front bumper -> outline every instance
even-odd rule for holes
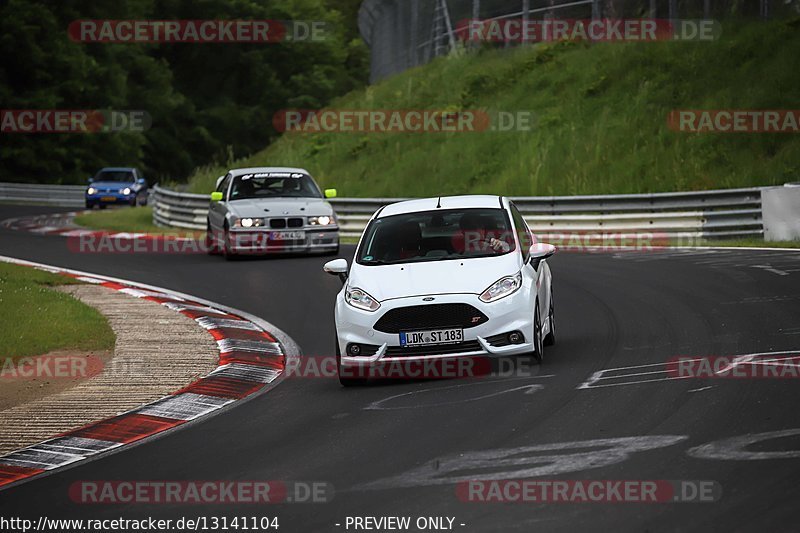
[[[464,327],[464,341],[455,345],[430,346],[430,353],[424,353],[428,349],[404,349],[400,344],[399,334],[377,331],[373,327],[381,316],[391,309],[425,304],[420,296],[384,301],[376,312],[369,312],[356,309],[346,303],[341,293],[337,298],[336,311],[337,340],[341,356],[341,364],[362,366],[399,361],[419,361],[480,356],[491,356],[496,357],[529,353],[533,351],[533,305],[528,292],[523,288],[512,295],[489,304],[481,302],[476,294],[459,294],[435,295],[435,304],[464,303],[471,305],[488,317],[487,321],[473,327]],[[522,332],[523,340],[518,344],[495,345],[490,338],[504,335],[513,331]],[[374,353],[351,357],[346,349],[351,343],[377,347]],[[434,326],[426,329],[438,329]]]
[[[266,229],[254,231],[244,230],[236,230],[229,233],[228,249],[232,252],[238,254],[294,253],[321,253],[337,251],[339,247],[339,229],[336,227],[323,230],[316,229],[300,228],[294,231],[302,232],[305,237],[301,240],[273,240],[271,235],[277,231],[288,231],[286,230],[270,230]]]
[[[86,194],[85,199],[86,203],[92,205],[101,205],[129,204],[136,200],[136,194],[134,193],[127,195],[120,193],[96,193],[98,194],[90,195]]]

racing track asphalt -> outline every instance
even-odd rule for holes
[[[545,351],[544,377],[392,383],[344,390],[332,379],[289,379],[272,391],[223,414],[136,447],[0,492],[0,516],[114,518],[244,515],[279,516],[281,531],[344,531],[345,516],[456,516],[457,531],[548,531],[791,530],[800,522],[800,452],[776,459],[712,459],[689,456],[688,449],[714,441],[756,433],[800,428],[800,383],[795,380],[669,380],[579,390],[596,371],[663,362],[677,355],[728,355],[800,349],[800,253],[784,251],[734,251],[566,253],[550,259],[556,288],[558,343]],[[68,251],[64,239],[0,229],[0,254],[159,285],[239,308],[271,321],[295,339],[306,355],[330,355],[333,334],[332,303],[340,281],[321,272],[325,257],[268,258],[230,262],[203,255],[76,254]],[[488,463],[460,474],[490,473],[496,479],[521,466],[504,466],[494,459],[501,449],[575,441],[655,435],[686,436],[682,442],[634,454],[605,466],[543,476],[562,479],[665,479],[716,480],[723,488],[722,500],[714,503],[636,503],[484,504],[459,502],[452,484],[368,489],[360,486],[422,468],[422,478],[447,469],[446,456],[485,450]],[[265,506],[128,505],[79,505],[70,501],[67,490],[75,480],[299,480],[332,482],[337,491],[332,503]],[[794,436],[757,443],[750,450],[763,452],[800,450],[800,430]],[[0,206],[0,219],[57,210],[44,207]],[[624,383],[649,378],[644,375],[594,383]],[[614,371],[631,375],[661,367]],[[343,257],[352,257],[352,246],[343,248]],[[373,410],[373,405],[404,409]],[[538,389],[520,387],[538,383]]]

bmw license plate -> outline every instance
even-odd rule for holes
[[[422,331],[404,332],[400,332],[400,342],[401,346],[419,346],[443,344],[463,342],[463,329],[459,328],[451,328],[449,329],[443,329]]]
[[[274,231],[270,233],[270,240],[276,241],[293,240],[304,240],[305,236],[304,232],[300,231]]]

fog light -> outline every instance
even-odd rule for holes
[[[361,349],[360,345],[356,344],[349,344],[347,348],[348,353],[353,356],[357,356],[361,353]]]
[[[512,344],[520,344],[523,340],[522,334],[517,331],[515,331],[508,334],[508,341]]]

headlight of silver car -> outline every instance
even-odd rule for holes
[[[345,292],[345,299],[348,304],[356,308],[372,312],[376,310],[380,307],[380,303],[363,290],[358,288],[352,288],[348,287]]]
[[[522,276],[520,271],[517,274],[505,277],[497,281],[489,287],[480,295],[479,299],[486,303],[498,300],[515,292],[521,287],[522,281]]]
[[[264,218],[254,218],[246,217],[244,218],[236,218],[233,223],[233,227],[240,228],[247,228],[260,227],[264,226]]]
[[[322,215],[324,216],[315,216],[309,217],[309,225],[317,225],[324,226],[332,224],[334,221],[332,216]]]

